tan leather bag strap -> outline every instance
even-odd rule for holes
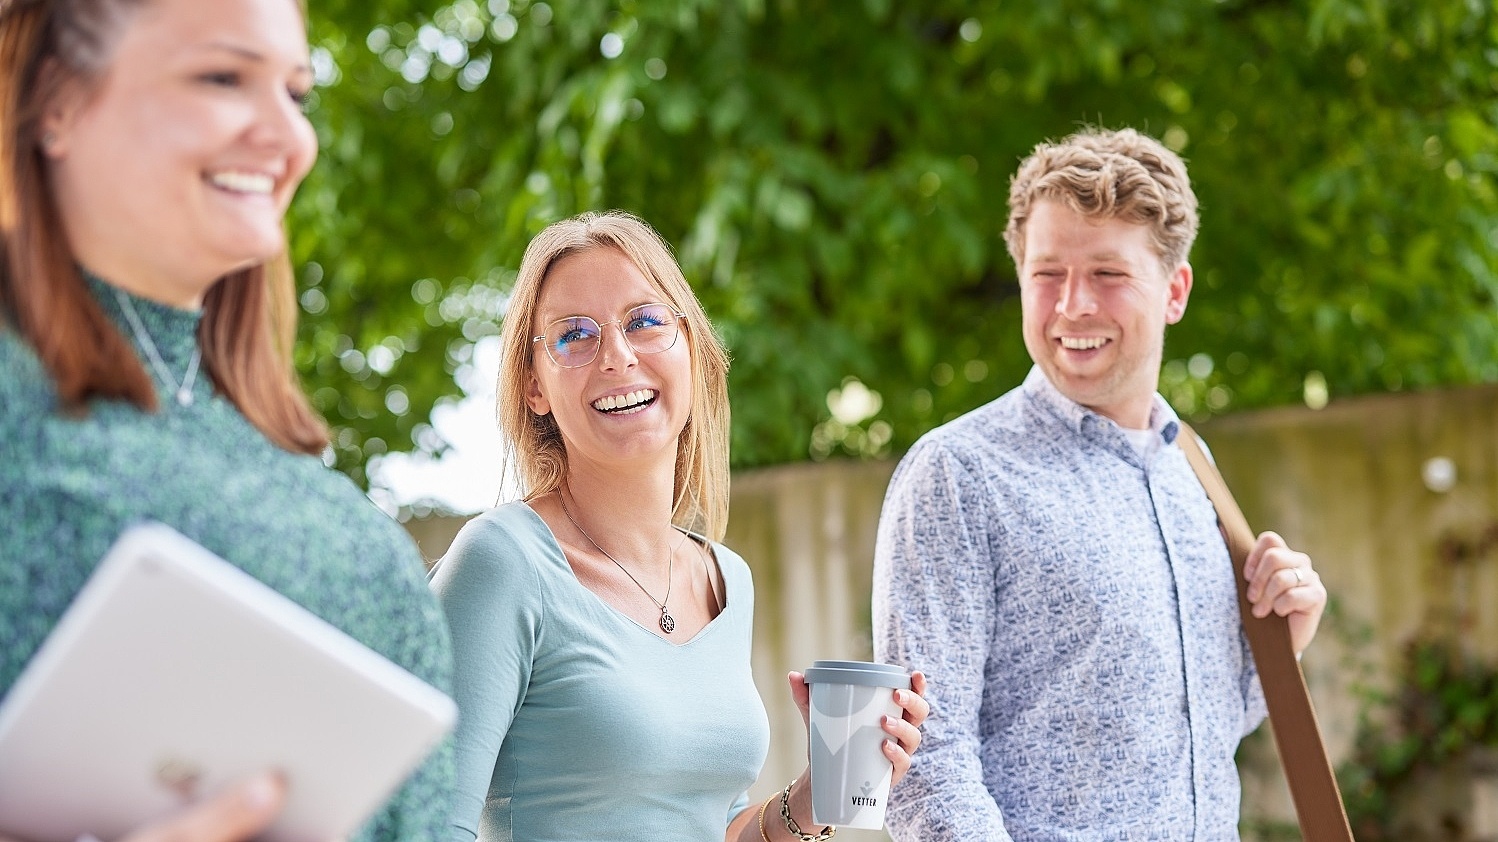
[[[1334,774],[1320,734],[1317,718],[1292,644],[1286,619],[1272,613],[1262,619],[1252,616],[1243,569],[1257,539],[1213,462],[1203,453],[1194,430],[1182,422],[1177,440],[1217,512],[1235,568],[1241,618],[1264,691],[1275,740],[1305,842],[1354,842]]]

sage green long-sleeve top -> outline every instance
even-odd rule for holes
[[[160,411],[150,415],[124,403],[95,401],[81,418],[58,413],[53,383],[27,343],[0,325],[0,699],[4,695],[117,536],[135,521],[155,520],[175,528],[436,687],[449,692],[452,666],[445,621],[425,584],[420,556],[402,528],[378,511],[353,484],[313,456],[293,454],[274,446],[200,375],[193,386],[194,402],[181,407],[141,355],[159,389]],[[355,838],[363,841],[434,840],[444,835],[452,777],[451,745],[442,745]],[[181,381],[195,346],[199,314],[130,298],[171,373]],[[133,334],[111,287],[89,278],[96,297],[129,340]]]
[[[450,842],[644,842],[722,839],[729,822],[749,805],[746,792],[763,766],[770,739],[768,720],[750,670],[754,586],[745,560],[722,544],[710,543],[725,585],[723,611],[689,640],[668,641],[630,619],[580,583],[547,524],[524,502],[498,506],[466,523],[436,570],[432,583],[448,616],[456,651],[455,696],[460,712],[456,734],[457,782]]]

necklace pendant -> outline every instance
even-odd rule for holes
[[[662,606],[661,615],[659,622],[660,627],[665,633],[669,634],[673,632],[676,626],[676,621],[664,606]]]
[[[192,393],[189,388],[181,388],[176,393],[175,397],[178,404],[183,407],[187,407],[192,405],[194,401]]]

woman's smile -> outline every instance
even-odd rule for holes
[[[608,395],[593,401],[592,406],[597,410],[606,414],[617,415],[635,414],[653,405],[659,394],[658,390],[650,389],[638,389],[622,393]]]

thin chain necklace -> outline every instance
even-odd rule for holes
[[[559,488],[558,495],[564,514],[569,521],[588,542],[624,572],[659,609],[661,613],[658,623],[663,632],[670,635],[676,627],[676,621],[666,607],[670,597],[676,548],[672,547],[668,557],[668,584],[664,599],[658,601],[630,571],[588,535],[573,516],[565,503],[566,494]]]
[[[133,331],[138,344],[144,350],[150,363],[164,383],[174,392],[177,403],[183,407],[190,406],[193,402],[192,387],[199,369],[201,360],[201,349],[195,345],[184,379],[179,384],[166,364],[143,324],[129,297],[117,287],[113,291]]]

